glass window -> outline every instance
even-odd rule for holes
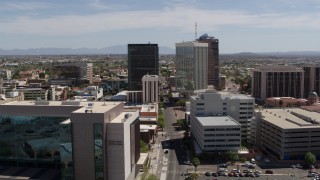
[[[103,152],[103,140],[102,136],[103,132],[103,127],[101,123],[97,123],[93,125],[94,141],[94,149],[95,167],[95,178],[96,180],[100,180],[104,179],[104,169]]]

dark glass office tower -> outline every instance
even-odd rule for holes
[[[205,34],[201,36],[200,37],[197,41],[198,42],[204,43],[208,43],[208,85],[214,85],[215,87],[219,87],[219,40],[206,34]]]
[[[159,55],[158,44],[128,44],[128,90],[133,91],[138,91],[142,90],[142,77],[147,74],[152,75],[159,75]]]

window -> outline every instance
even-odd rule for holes
[[[102,123],[97,123],[93,125],[94,141],[93,140],[94,146],[94,151],[95,169],[95,178],[96,180],[100,179],[104,179],[104,168],[103,149],[103,145],[102,141],[103,129]],[[119,143],[117,142],[116,142],[114,143]]]

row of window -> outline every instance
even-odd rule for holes
[[[208,140],[204,140],[204,142],[226,142],[224,141],[233,142],[238,142],[241,140],[239,139],[210,139]]]
[[[228,144],[226,145],[204,145],[204,147],[239,147],[239,144]]]
[[[236,133],[232,133],[230,134],[204,134],[205,137],[212,136],[240,136],[240,134]]]
[[[240,103],[240,105],[253,105],[253,103]]]
[[[253,114],[253,112],[241,112],[238,114]]]
[[[240,110],[245,110],[250,109],[250,110],[254,108],[252,107],[240,107]]]
[[[238,131],[241,129],[239,128],[225,128],[227,129],[223,128],[212,128],[210,129],[204,129],[204,131]]]

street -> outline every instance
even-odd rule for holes
[[[183,165],[183,162],[187,159],[183,159],[186,155],[184,150],[181,147],[181,140],[183,136],[184,131],[179,130],[181,131],[176,130],[173,125],[171,124],[176,123],[177,118],[175,113],[172,107],[168,107],[164,110],[165,126],[164,131],[165,135],[163,137],[162,141],[162,145],[163,149],[169,149],[169,152],[167,154],[163,154],[163,160],[167,160],[162,162],[161,175],[161,180],[175,180],[184,179],[184,176],[181,176],[181,172],[186,171],[188,167],[191,171],[192,167],[193,166],[187,165]],[[163,178],[164,174],[166,174],[166,178]]]

